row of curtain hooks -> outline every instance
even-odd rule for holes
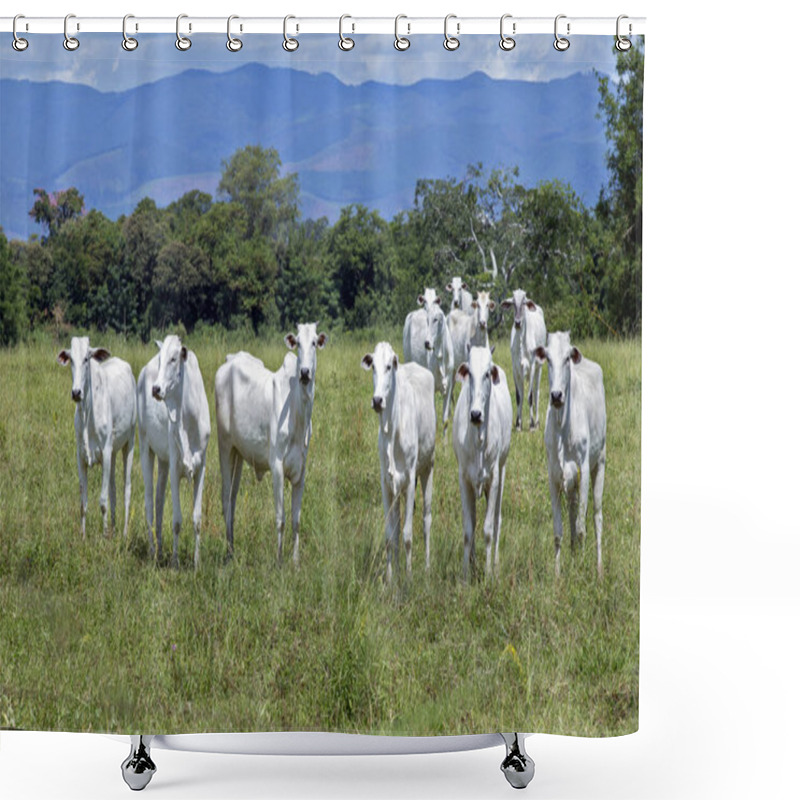
[[[449,51],[456,51],[461,44],[457,35],[452,35],[449,30],[449,22],[458,17],[454,14],[448,14],[444,19],[444,34],[443,47]],[[505,51],[512,51],[516,45],[516,40],[505,32],[506,21],[513,18],[511,14],[505,14],[500,17],[500,36],[499,47]],[[301,44],[297,38],[289,36],[288,27],[290,21],[297,18],[288,14],[283,21],[283,48],[288,52],[295,52]],[[122,21],[122,48],[130,53],[138,47],[138,40],[127,33],[127,21],[135,18],[133,14],[126,14]],[[569,39],[559,33],[559,21],[568,17],[560,13],[554,19],[554,48],[561,52],[566,51],[570,45]],[[399,51],[409,50],[411,43],[410,38],[399,35],[400,20],[407,19],[407,15],[400,14],[395,18],[394,47]],[[179,14],[176,20],[176,48],[182,52],[191,48],[192,40],[181,33],[181,20],[188,18],[188,14]],[[69,51],[76,51],[80,44],[78,38],[69,34],[69,20],[76,18],[76,14],[66,14],[64,21],[64,48]],[[627,51],[631,46],[631,39],[621,33],[622,20],[628,19],[628,15],[621,15],[617,18],[616,29],[616,48],[621,52]],[[339,18],[339,48],[344,51],[352,50],[355,45],[355,40],[344,35],[344,20],[352,19],[351,15],[345,14]],[[230,15],[227,22],[227,49],[232,52],[237,52],[243,48],[242,40],[233,36],[231,30],[231,23],[239,16]],[[17,20],[26,18],[22,14],[14,16],[12,29],[13,35],[12,47],[19,52],[28,48],[28,41],[17,34]],[[566,34],[570,35],[570,25],[568,21]],[[516,31],[516,25],[512,22],[512,32]],[[456,32],[459,33],[459,26],[456,22]]]

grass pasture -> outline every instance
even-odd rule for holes
[[[123,541],[121,459],[117,463],[117,533],[104,538],[99,507],[100,468],[90,469],[86,540],[81,539],[70,373],[55,363],[62,342],[40,340],[0,353],[0,727],[117,732],[161,732],[317,730],[424,735],[520,730],[592,736],[630,733],[638,726],[641,341],[578,341],[584,353],[604,367],[609,426],[604,508],[604,581],[596,581],[591,503],[585,548],[571,552],[565,535],[561,579],[553,579],[552,521],[542,431],[513,433],[503,508],[499,580],[484,581],[482,534],[476,545],[479,570],[468,586],[461,583],[461,510],[455,459],[450,442],[437,441],[430,573],[425,572],[419,495],[414,531],[413,577],[384,585],[383,525],[377,450],[377,419],[370,407],[372,381],[358,363],[376,339],[336,335],[319,355],[316,397],[302,518],[299,568],[278,564],[270,477],[259,484],[245,465],[237,508],[235,560],[226,566],[213,393],[214,372],[228,353],[244,347],[276,368],[286,351],[280,337],[246,342],[209,337],[184,342],[198,354],[213,417],[205,487],[200,571],[194,573],[189,484],[182,483],[184,522],[178,571],[153,564],[148,557],[138,445],[134,463],[131,535]],[[91,338],[130,362],[136,375],[155,349],[108,335]],[[514,397],[507,332],[499,332],[495,359],[506,371]],[[171,549],[169,492],[165,510],[165,547]],[[542,428],[546,409],[547,373],[542,378]],[[287,491],[287,555],[292,551]],[[393,345],[401,353],[399,331]]]

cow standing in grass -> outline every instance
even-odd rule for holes
[[[458,365],[468,360],[468,347],[473,346],[489,347],[488,327],[489,315],[495,308],[495,303],[491,300],[488,292],[479,291],[475,300],[471,301],[469,312],[458,310],[451,310],[447,318],[447,324],[453,344],[454,364]]]
[[[602,369],[598,364],[584,357],[577,348],[571,345],[569,332],[549,333],[546,347],[536,347],[535,356],[542,363],[547,362],[550,388],[550,402],[546,417],[544,438],[547,455],[550,490],[554,524],[555,564],[556,576],[560,571],[560,554],[563,531],[561,496],[566,495],[570,519],[571,545],[584,542],[586,534],[586,519],[590,481],[593,489],[594,521],[596,540],[598,578],[602,576],[602,502],[606,454],[606,411]]]
[[[443,437],[446,433],[449,420],[453,386],[454,355],[452,342],[444,313],[441,307],[441,300],[434,289],[426,288],[424,294],[418,295],[418,302],[421,308],[408,314],[405,321],[403,335],[404,360],[407,364],[413,362],[428,369],[434,377],[435,390],[443,395]]]
[[[110,499],[111,525],[115,525],[116,498],[115,465],[117,452],[121,451],[124,465],[124,534],[127,538],[131,490],[131,481],[136,423],[136,394],[133,374],[129,363],[112,356],[107,349],[90,347],[89,337],[72,337],[70,350],[61,350],[57,358],[60,366],[72,365],[72,398],[76,405],[74,419],[81,502],[81,531],[85,538],[85,524],[88,501],[88,468],[98,463],[103,467],[100,500],[104,534],[108,529],[108,513]]]
[[[178,543],[182,520],[180,501],[180,481],[184,478],[193,482],[193,508],[192,515],[195,538],[194,567],[199,568],[202,501],[207,449],[211,431],[209,408],[199,364],[195,354],[183,346],[179,337],[170,334],[162,342],[156,341],[159,351],[140,372],[137,386],[140,436],[140,458],[145,488],[145,512],[151,557],[154,553],[153,532],[153,484],[155,460],[159,459],[155,503],[155,519],[158,560],[162,555],[162,525],[167,475],[170,479],[173,511],[172,518],[173,543],[172,566],[178,568]]]
[[[501,309],[514,309],[514,320],[511,330],[510,343],[517,408],[516,415],[516,428],[521,431],[526,379],[530,379],[528,398],[531,431],[539,426],[539,394],[541,375],[541,364],[535,356],[535,348],[545,346],[547,336],[543,310],[532,300],[528,298],[524,290],[518,289],[513,292],[512,297],[502,301]]]
[[[299,325],[297,335],[289,334],[283,339],[292,352],[286,354],[282,367],[275,372],[268,370],[260,360],[245,352],[230,355],[216,373],[215,386],[220,465],[222,480],[222,504],[228,542],[228,557],[234,553],[233,533],[236,502],[243,462],[251,463],[259,482],[267,471],[271,472],[278,539],[278,562],[282,560],[284,525],[284,480],[292,484],[293,561],[297,564],[299,556],[299,528],[308,449],[311,437],[317,354],[327,341],[326,333],[317,333],[317,323]]]
[[[403,528],[407,574],[411,573],[411,557],[415,487],[418,478],[423,492],[423,523],[426,569],[430,567],[430,532],[432,516],[433,473],[436,426],[433,377],[429,371],[415,363],[399,364],[397,356],[388,342],[380,342],[372,354],[366,354],[361,360],[362,368],[373,371],[373,387],[372,408],[380,416],[378,446],[381,469],[381,486],[384,511],[387,566],[387,582],[392,578],[392,560],[399,561],[399,533],[401,525],[400,503],[405,500]]]
[[[486,553],[486,575],[492,573],[492,551],[494,551],[494,568],[496,572],[499,562],[499,545],[502,516],[501,511],[506,465],[511,439],[511,401],[506,378],[502,369],[493,363],[491,349],[484,347],[470,347],[468,362],[462,363],[457,370],[457,379],[465,385],[456,404],[453,428],[453,446],[458,464],[464,541],[463,578],[468,579],[470,565],[475,556],[476,500],[485,495],[487,499],[486,516],[483,529]]]
[[[457,309],[472,314],[472,305],[473,299],[466,283],[462,281],[461,277],[453,277],[450,283],[445,286],[446,290],[452,293],[452,298],[450,312]]]

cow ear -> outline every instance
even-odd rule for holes
[[[577,347],[573,347],[571,351],[570,356],[572,363],[577,364],[581,362],[583,357],[581,353]]]
[[[467,283],[466,282],[462,282],[462,289],[467,290],[469,290],[469,287]]]
[[[188,356],[188,350],[186,346],[182,346],[181,349],[181,357],[183,361],[186,361]]]
[[[490,311],[494,311],[496,307],[496,305],[495,301],[490,301],[489,304],[489,309]]]
[[[155,340],[155,344],[158,349],[160,350],[162,347],[162,341],[160,340]]]
[[[91,357],[97,361],[102,363],[106,360],[111,357],[111,354],[106,348],[101,347],[97,348],[93,348],[91,351]]]
[[[491,346],[490,353],[491,354],[493,355],[496,347],[496,345],[492,345],[494,346]]]
[[[418,305],[422,306],[423,305],[424,305],[425,300],[423,295],[421,293],[417,298]]]
[[[469,374],[469,367],[467,363],[463,361],[458,368],[456,374],[456,382],[463,383],[468,380]]]
[[[393,369],[396,371],[398,369],[399,363],[396,353],[393,357],[392,362]]]
[[[474,310],[475,309],[478,307],[477,301],[473,300],[472,304],[471,302],[471,306]]]
[[[508,298],[510,299],[504,299],[501,303],[500,305],[502,310],[507,310],[513,307],[514,306],[513,299]]]
[[[453,290],[452,283],[448,283],[445,288],[447,290],[445,291],[453,292]]]
[[[62,366],[66,366],[70,363],[71,359],[71,354],[69,350],[64,350],[62,349],[57,356],[57,362]]]
[[[526,307],[531,311],[535,311],[537,307],[534,301],[527,299],[526,302]]]
[[[435,304],[440,305],[441,305],[441,298],[438,296],[436,296],[434,302]]]
[[[361,365],[364,370],[368,371],[372,369],[373,363],[373,356],[369,353],[364,355],[361,361]]]
[[[492,365],[491,372],[492,381],[495,386],[500,382],[500,373],[497,365]]]
[[[467,350],[467,354],[469,354],[471,350],[472,345],[471,342],[468,341],[466,345]]]
[[[326,333],[322,333],[318,336],[317,343],[317,347],[321,349],[324,348],[328,338]]]
[[[538,346],[534,351],[534,355],[537,360],[541,364],[545,364],[547,356],[546,355],[546,351],[544,347]]]
[[[293,334],[289,333],[284,337],[284,341],[287,347],[288,348],[294,350],[297,346],[297,339]]]

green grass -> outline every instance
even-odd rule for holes
[[[118,466],[117,533],[105,539],[99,509],[100,468],[91,469],[86,540],[81,539],[69,370],[59,368],[54,357],[63,344],[43,339],[0,354],[0,728],[164,732],[317,730],[424,735],[519,730],[584,735],[625,734],[638,728],[638,681],[641,342],[580,342],[583,352],[603,365],[608,409],[608,456],[604,503],[604,581],[596,580],[590,505],[587,545],[574,553],[564,547],[561,580],[554,580],[552,523],[542,431],[513,433],[504,500],[499,579],[487,582],[479,571],[468,586],[461,582],[462,533],[456,464],[450,443],[437,442],[430,572],[426,573],[419,506],[415,518],[412,579],[384,585],[383,527],[377,449],[377,420],[370,407],[372,383],[358,364],[375,340],[337,336],[319,355],[314,422],[301,524],[300,565],[278,567],[270,478],[259,484],[246,465],[237,508],[235,561],[226,566],[212,380],[226,353],[244,347],[275,368],[286,352],[281,341],[227,341],[209,336],[199,342],[185,338],[198,355],[212,412],[199,573],[194,573],[189,485],[183,482],[184,531],[180,540],[180,571],[158,566],[148,560],[138,448],[134,466],[131,535],[122,541],[122,483]],[[155,349],[109,336],[92,338],[130,362],[136,375]],[[495,358],[512,378],[506,333],[500,333]],[[482,565],[483,541],[478,537],[478,565]],[[543,426],[547,379],[542,379]],[[169,494],[164,517],[169,531]]]

